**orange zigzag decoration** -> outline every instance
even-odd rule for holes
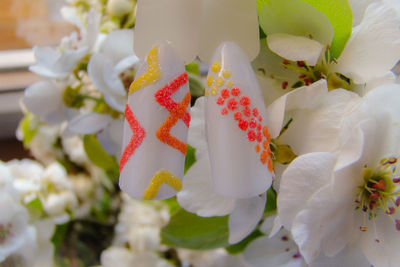
[[[156,135],[159,140],[164,143],[178,150],[185,155],[187,149],[187,145],[175,137],[171,136],[170,131],[175,124],[181,119],[187,127],[189,127],[190,119],[190,115],[187,111],[187,108],[190,102],[191,97],[189,91],[181,102],[177,103],[170,97],[182,86],[188,82],[188,77],[187,73],[183,73],[174,80],[166,85],[161,89],[155,93],[155,98],[158,103],[169,111],[170,115],[160,128],[156,131]]]
[[[161,72],[158,63],[158,47],[154,46],[150,51],[148,54],[147,58],[148,68],[147,72],[138,77],[138,78],[134,80],[129,89],[129,95],[142,88],[151,83],[153,83],[159,80],[161,76]]]
[[[125,117],[130,126],[131,130],[132,130],[133,134],[129,143],[125,148],[120,161],[120,173],[129,159],[132,155],[133,155],[135,151],[140,145],[145,137],[146,133],[144,129],[135,117],[133,113],[128,104],[126,106],[125,113]]]

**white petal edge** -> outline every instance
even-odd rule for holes
[[[303,155],[295,159],[289,166],[283,174],[280,185],[280,189],[277,200],[278,215],[282,223],[286,229],[291,229],[293,221],[298,213],[303,209],[306,208],[307,202],[316,191],[328,183],[331,179],[331,173],[336,162],[336,158],[333,154],[325,152],[317,152]]]
[[[234,244],[239,242],[252,232],[255,228],[260,220],[263,214],[266,201],[266,194],[247,199],[241,199],[236,201],[235,209],[233,211],[230,215],[228,223],[229,227],[229,243]]]
[[[68,126],[68,130],[74,133],[81,134],[89,134],[94,133],[106,127],[112,120],[112,118],[108,115],[96,113],[87,113],[89,114],[84,114],[76,116],[75,118],[70,121]]]
[[[210,165],[208,155],[199,159],[188,171],[184,177],[182,190],[177,195],[177,201],[184,209],[203,217],[218,216],[224,216],[232,212],[235,206],[235,199],[223,197],[216,194],[212,189]]]
[[[308,86],[304,86],[294,90],[282,96],[276,100],[267,108],[266,125],[268,125],[271,137],[276,138],[279,134],[283,126],[286,111],[294,109],[307,108],[311,109],[318,105],[324,98],[328,92],[327,84],[325,80],[320,80]]]
[[[267,43],[270,50],[282,57],[289,60],[294,61],[305,61],[309,66],[315,66],[325,46],[317,41],[302,36],[298,36],[282,33],[277,33],[275,34],[271,34],[267,36]]]

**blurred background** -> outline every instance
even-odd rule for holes
[[[64,1],[40,0],[1,0],[0,3],[0,160],[6,161],[16,158],[30,157],[28,151],[24,150],[23,145],[15,138],[15,132],[19,122],[23,115],[19,103],[20,99],[23,95],[23,91],[26,87],[39,79],[36,74],[28,71],[28,66],[34,63],[34,56],[31,48],[34,46],[53,45],[57,45],[63,37],[68,35],[75,28],[70,24],[61,20],[61,16],[58,12]]]

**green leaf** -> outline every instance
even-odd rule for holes
[[[96,136],[93,134],[91,135],[85,135],[83,139],[84,148],[87,155],[91,162],[100,168],[106,171],[110,178],[118,178],[118,171],[119,167],[117,162],[115,158],[111,156],[103,149]]]
[[[204,95],[204,88],[203,84],[199,81],[196,75],[193,75],[189,73],[188,80],[189,78],[189,84],[191,96],[194,98],[196,98]]]
[[[25,206],[29,212],[32,219],[38,219],[43,215],[44,211],[43,206],[39,198],[35,198],[35,199],[26,204]]]
[[[38,124],[37,120],[33,114],[29,112],[27,112],[21,121],[19,127],[22,131],[23,135],[22,141],[25,148],[28,148],[31,141],[32,141],[36,134],[38,130]]]
[[[267,192],[267,198],[266,205],[264,210],[264,214],[273,213],[276,211],[277,207],[276,203],[277,199],[277,195],[274,189],[271,187]]]
[[[180,209],[180,206],[176,199],[176,196],[172,197],[168,199],[162,200],[162,202],[168,205],[169,210],[170,214],[172,214],[176,212]]]
[[[54,232],[52,239],[51,237],[51,242],[54,244],[55,248],[55,250],[58,250],[65,238],[68,231],[69,223],[65,223],[67,224],[56,225],[55,234]]]
[[[332,42],[334,34],[333,28],[328,18],[321,12],[317,10],[312,6],[301,0],[265,0],[266,2],[259,12],[259,23],[266,35],[277,33],[285,33],[300,36],[310,37],[324,44],[328,45]]]
[[[192,249],[214,249],[228,246],[228,238],[229,234],[228,227],[228,216],[220,217],[200,217],[192,213],[190,213],[180,208],[171,218],[169,224],[162,229],[161,234],[162,242],[167,245],[176,247]]]
[[[110,214],[111,202],[111,198],[108,192],[104,192],[102,198],[94,203],[92,206],[92,211],[91,209],[92,216],[96,219],[100,221],[108,221]]]
[[[248,236],[240,242],[236,244],[226,247],[226,250],[231,254],[236,254],[240,253],[245,250],[245,249],[249,243],[250,243],[257,238],[262,236],[264,235],[260,230],[256,229]]]
[[[194,61],[190,63],[186,65],[185,64],[185,68],[188,73],[193,73],[191,74],[199,75],[200,73],[200,69],[198,63],[195,61]]]
[[[338,58],[343,50],[352,32],[352,28],[353,18],[352,10],[348,0],[302,0],[305,2],[313,6],[317,10],[323,13],[328,18],[332,25],[334,30],[334,37],[331,46],[331,57]]]
[[[257,9],[258,13],[260,12],[261,8],[265,5],[268,0],[257,0]]]
[[[195,155],[196,149],[189,145],[187,145],[187,151],[185,160],[184,173],[186,173],[189,169],[196,161],[196,157]]]

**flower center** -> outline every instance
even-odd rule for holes
[[[0,224],[0,245],[6,242],[6,241],[10,235],[12,235],[11,231],[12,225],[13,224],[9,223],[6,225]]]
[[[294,83],[295,84],[290,85],[287,81],[283,81],[281,85],[283,90],[289,87],[295,89],[303,86],[307,86],[321,79],[326,79],[327,81],[329,90],[340,88],[352,90],[351,84],[351,80],[342,74],[331,71],[334,64],[336,64],[336,60],[330,58],[329,48],[327,48],[325,56],[321,56],[322,61],[321,59],[316,66],[311,66],[307,65],[305,61],[299,61],[295,62],[287,60],[286,59],[281,63],[285,68],[290,69],[298,73],[299,80]]]
[[[398,163],[398,159],[394,157],[390,158],[386,158],[381,161],[375,169],[372,169],[367,166],[364,167],[363,174],[364,181],[363,185],[359,186],[359,192],[356,199],[357,206],[356,209],[364,212],[366,217],[370,220],[372,220],[377,216],[379,211],[382,211],[390,215],[394,214],[399,209],[400,203],[400,192],[398,189],[396,184],[400,182],[400,178],[395,176],[396,170],[396,164]],[[396,229],[400,232],[400,220],[395,220]],[[361,231],[367,231],[367,226],[365,224],[359,227]]]
[[[120,78],[126,90],[129,91],[129,88],[135,77],[135,70],[133,66],[127,69],[119,74],[119,78]]]

